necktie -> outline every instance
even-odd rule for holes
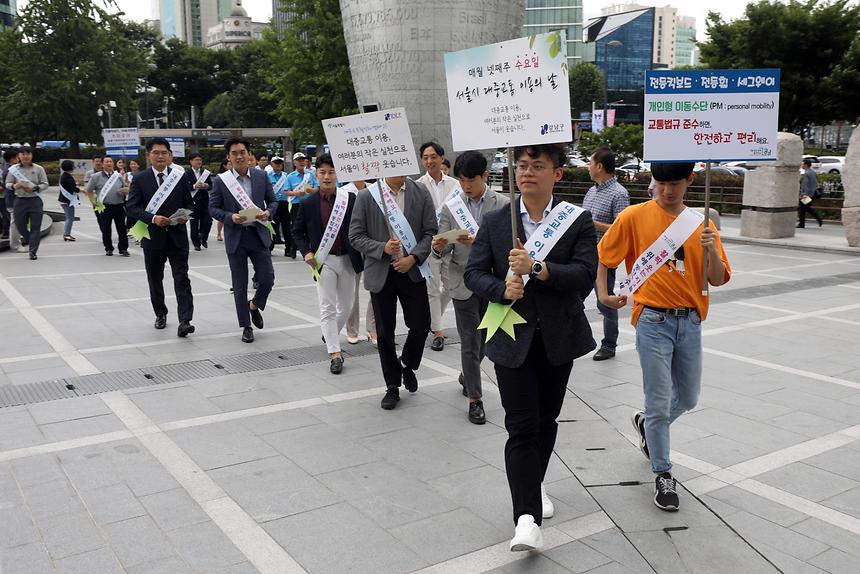
[[[159,187],[163,185],[164,179],[164,173],[158,173],[157,175]]]

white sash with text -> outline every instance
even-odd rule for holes
[[[379,182],[373,187],[369,188],[369,192],[389,222],[391,227],[401,243],[403,251],[407,254],[416,248],[417,242],[411,226],[394,199],[385,189],[381,187]],[[424,279],[430,279],[431,273],[427,259],[418,267]],[[385,202],[383,205],[383,198]]]

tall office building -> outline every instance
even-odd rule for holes
[[[14,27],[17,15],[17,5],[16,7],[17,0],[0,0],[0,31]]]
[[[525,21],[523,28],[523,35],[527,36],[559,30],[564,30],[566,34],[568,65],[572,66],[582,61],[583,49],[583,0],[526,0]]]
[[[668,5],[664,7],[654,7],[654,23],[653,46],[654,62],[666,67],[672,68],[676,66],[678,16],[676,8]],[[601,15],[606,16],[627,13],[634,11],[647,9],[651,7],[633,2],[629,2],[621,4],[617,4],[601,9]]]
[[[193,46],[203,46],[206,32],[210,28],[229,16],[234,6],[241,5],[241,0],[157,0],[160,31],[163,39],[177,38]]]
[[[294,13],[282,10],[281,5],[281,0],[272,0],[272,10],[274,27],[280,37],[283,33],[288,22],[290,22],[294,15]]]
[[[675,54],[675,66],[685,66],[698,65],[698,59],[696,43],[696,18],[687,16],[678,16],[677,40]]]

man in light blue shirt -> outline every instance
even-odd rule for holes
[[[290,204],[289,217],[289,228],[291,229],[299,211],[298,204],[315,192],[319,191],[319,184],[311,171],[307,169],[306,155],[297,151],[293,156],[293,162],[295,170],[288,175],[285,190]],[[291,232],[285,232],[284,242],[285,246],[285,256],[295,259],[296,255],[296,247],[292,240]]]
[[[284,164],[283,159],[275,157],[267,167],[272,169],[266,173],[273,188],[278,205],[274,221],[275,235],[273,245],[287,243],[290,241],[290,216],[288,191],[290,189],[287,182],[288,176],[283,170]]]

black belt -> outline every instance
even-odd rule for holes
[[[646,305],[644,307],[651,310],[666,314],[666,315],[678,317],[687,317],[692,313],[690,312],[696,311],[696,308],[685,307],[679,308],[659,308]]]

